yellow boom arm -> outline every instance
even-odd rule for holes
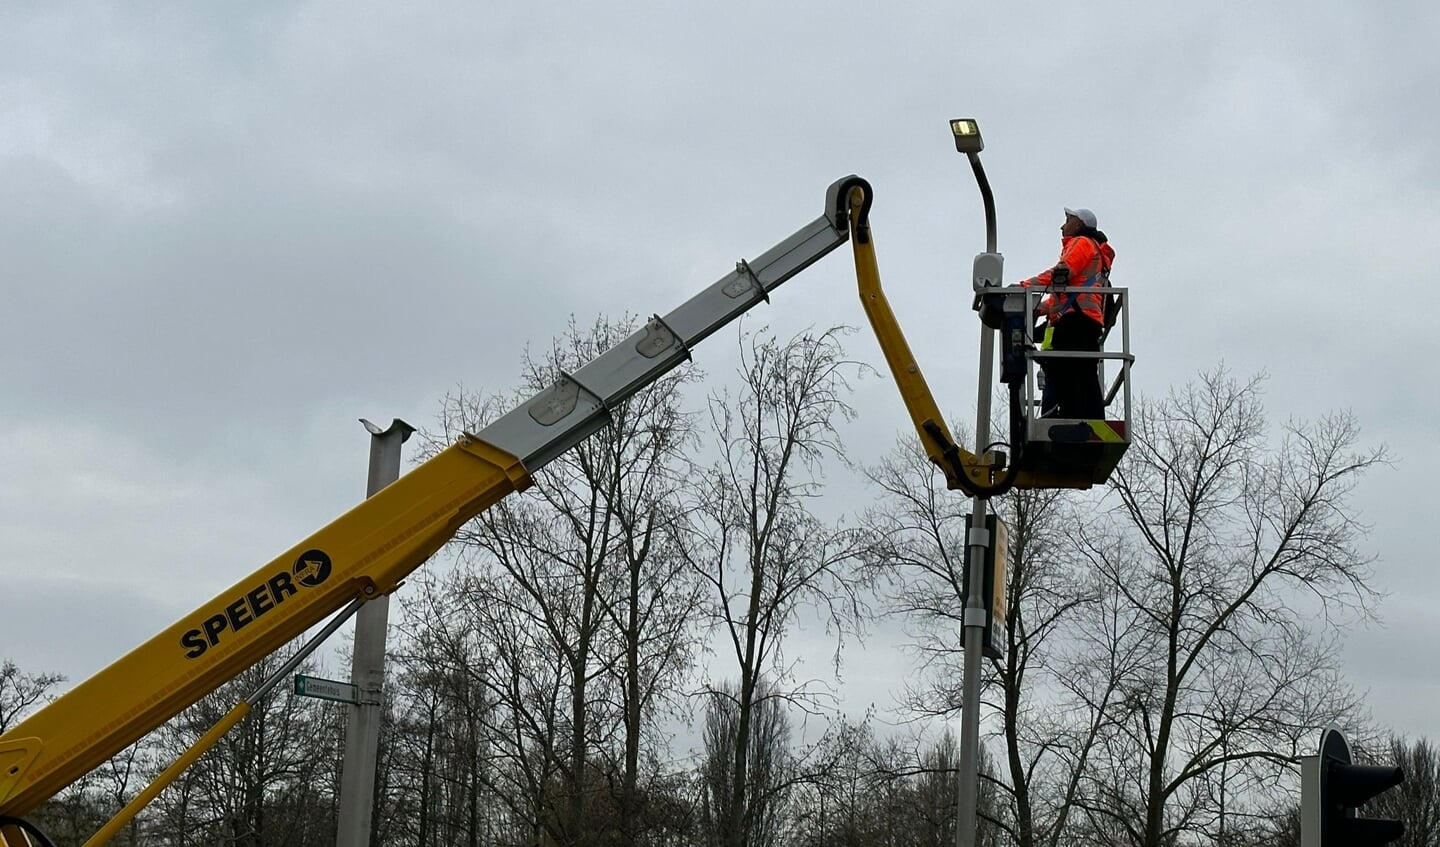
[[[872,200],[871,186],[858,176],[832,184],[832,203],[838,206],[843,202],[852,235],[852,243],[860,300],[927,455],[945,474],[948,488],[982,496],[1002,493],[1013,481],[1013,473],[1000,482],[996,478],[1001,469],[959,446],[954,440],[882,289],[868,215]]]
[[[150,730],[358,596],[377,596],[393,590],[405,576],[434,553],[464,522],[508,494],[529,485],[529,476],[519,460],[474,438],[465,438],[341,517],[7,732],[0,740],[0,808],[8,815],[22,815]]]
[[[769,296],[769,292],[849,239],[847,216],[827,199],[826,213],[755,259],[739,262],[734,270],[662,318],[653,317],[644,328],[473,435],[469,434],[66,694],[0,736],[0,818],[20,817],[160,724],[357,597],[370,598],[391,592],[466,522],[508,494],[530,485],[530,474],[610,422],[610,409],[689,358],[691,347]]]

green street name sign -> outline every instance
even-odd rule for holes
[[[294,678],[294,690],[297,695],[346,703],[359,704],[359,696],[358,685],[297,674]]]

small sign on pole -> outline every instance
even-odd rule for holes
[[[297,695],[352,704],[360,704],[358,685],[297,674],[294,678],[294,690]]]
[[[983,633],[982,652],[987,658],[1004,659],[1008,645],[1008,602],[1007,589],[1008,575],[1011,568],[1011,555],[1008,536],[1008,525],[993,514],[986,515],[986,526],[990,534],[990,539],[982,565],[984,576],[984,606],[988,621]],[[962,604],[968,601],[972,548],[967,546],[962,585],[966,588],[961,597]],[[967,515],[967,526],[971,519]]]

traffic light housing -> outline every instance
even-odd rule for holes
[[[1403,823],[1397,820],[1357,817],[1358,807],[1387,790],[1403,783],[1403,769],[1396,766],[1353,765],[1347,740],[1337,728],[1331,726],[1322,733],[1319,755],[1305,759],[1302,772],[1302,802],[1301,847],[1378,847],[1399,839],[1404,833]]]

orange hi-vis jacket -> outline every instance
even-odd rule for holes
[[[1042,301],[1049,323],[1054,323],[1065,313],[1077,309],[1098,323],[1104,325],[1104,299],[1101,294],[1073,291],[1077,287],[1105,287],[1108,283],[1107,277],[1115,255],[1108,243],[1101,243],[1087,235],[1063,236],[1060,261],[1070,269],[1069,292],[1051,292]],[[1053,268],[1020,282],[1023,287],[1037,286],[1047,287],[1052,284]]]

